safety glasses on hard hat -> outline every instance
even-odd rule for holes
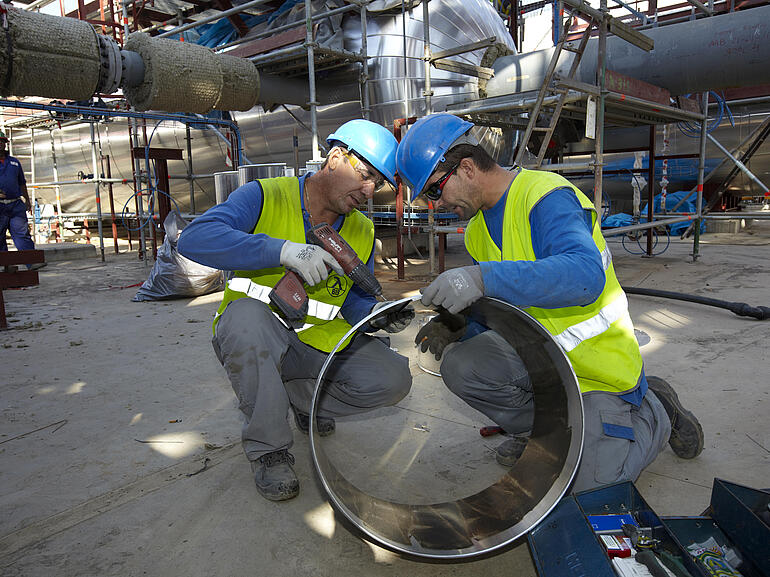
[[[424,196],[431,201],[436,201],[440,199],[442,195],[444,187],[449,179],[455,172],[459,166],[459,163],[457,163],[439,179],[427,187],[423,192]]]
[[[374,186],[374,191],[380,190],[384,185],[385,179],[380,173],[366,162],[358,157],[354,153],[347,151],[342,152],[363,181],[373,182]]]

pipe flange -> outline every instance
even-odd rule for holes
[[[100,57],[100,68],[98,84],[97,83],[96,92],[107,94],[113,93],[117,91],[120,85],[123,74],[123,67],[120,48],[116,42],[109,38],[102,35],[97,35]]]
[[[121,82],[124,87],[135,87],[140,85],[144,81],[145,71],[145,67],[144,62],[140,54],[136,52],[127,50],[120,50],[122,70],[122,78]]]

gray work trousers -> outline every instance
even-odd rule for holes
[[[584,446],[581,461],[571,490],[576,492],[623,480],[635,481],[643,469],[651,463],[668,442],[671,425],[664,408],[653,392],[648,390],[641,405],[637,407],[616,395],[603,392],[590,392],[582,395],[584,414]],[[444,381],[450,390],[509,433],[516,434],[529,434],[534,416],[533,392],[526,368],[514,349],[497,333],[486,331],[448,349],[439,369]],[[617,436],[619,430],[634,439]],[[630,428],[634,434],[627,434]]]
[[[242,444],[248,459],[252,462],[267,453],[292,447],[293,435],[287,419],[290,405],[308,415],[317,377],[328,355],[301,342],[294,331],[287,329],[264,303],[250,298],[241,298],[230,303],[218,321],[212,343],[217,356],[225,369],[246,419],[242,432]],[[345,416],[395,404],[405,397],[410,390],[412,378],[407,358],[395,353],[383,339],[359,333],[346,348],[336,354],[325,375],[325,392],[319,404],[318,415],[322,417]]]

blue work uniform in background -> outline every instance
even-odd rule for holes
[[[26,182],[22,166],[16,158],[7,155],[0,160],[0,189],[6,198],[0,198],[0,251],[8,251],[6,234],[9,229],[12,239],[17,250],[31,250],[35,248],[29,232],[25,200],[22,194],[22,187]]]

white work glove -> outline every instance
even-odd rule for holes
[[[402,309],[384,313],[380,316],[376,317],[369,321],[370,327],[380,330],[384,330],[389,333],[396,333],[405,329],[410,323],[415,316],[415,312],[411,302]],[[382,308],[391,304],[394,301],[386,301],[375,304],[371,311],[373,313]]]
[[[280,263],[287,268],[299,274],[308,285],[313,286],[325,280],[328,276],[328,266],[340,275],[344,275],[344,272],[333,256],[319,246],[301,243],[296,243],[287,240],[282,247],[280,255]]]
[[[474,265],[448,270],[439,275],[427,288],[421,290],[422,294],[421,303],[426,306],[443,306],[449,313],[456,314],[469,306],[484,295],[484,285],[480,266]]]

